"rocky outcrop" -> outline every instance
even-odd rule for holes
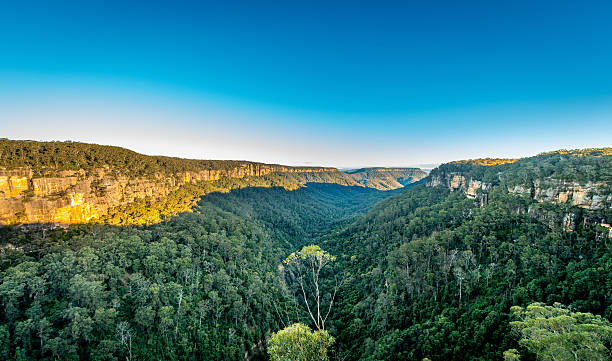
[[[566,204],[592,210],[612,209],[612,193],[609,186],[602,182],[598,183],[593,182],[589,182],[582,184],[574,182],[569,182],[548,178],[543,180],[535,179],[532,184],[526,185],[506,185],[502,181],[502,185],[506,187],[508,192],[528,196],[539,202],[548,202],[558,204]],[[439,173],[429,178],[427,182],[427,186],[441,186],[449,188],[452,191],[461,191],[471,198],[480,198],[482,194],[486,194],[492,186],[491,184],[467,177],[460,173],[454,172],[447,173]]]
[[[599,230],[601,230],[601,234],[604,236],[607,236],[608,238],[612,238],[612,225],[603,221],[601,221],[598,226],[599,226]]]
[[[503,177],[500,173],[499,182],[495,187],[504,187],[510,193],[528,197],[538,202],[532,204],[526,209],[516,209],[518,213],[525,212],[532,217],[552,227],[559,226],[565,231],[570,232],[575,231],[578,224],[591,228],[596,232],[597,237],[612,238],[612,227],[606,220],[605,214],[599,211],[612,209],[612,191],[609,185],[603,182],[586,182],[582,184],[549,178],[532,180],[531,184],[509,184],[503,181]],[[427,186],[434,187],[444,187],[454,191],[462,192],[468,197],[474,199],[481,207],[488,203],[488,194],[494,185],[470,177],[458,172],[443,172],[437,171],[427,179]],[[574,210],[566,212],[549,212],[546,207],[541,207],[538,203],[564,204],[582,208],[586,211]]]
[[[29,180],[31,177],[31,172],[27,170],[12,170],[10,171],[6,171],[0,172],[0,196],[7,197],[16,197],[20,196],[24,193],[29,190]]]
[[[431,176],[427,181],[427,186],[442,186],[448,188],[452,191],[463,191],[469,198],[474,198],[483,191],[487,191],[491,188],[491,184],[483,182],[482,181],[466,177],[460,173],[449,173],[442,176],[438,175]]]
[[[539,202],[548,202],[560,204],[568,204],[587,209],[597,210],[612,209],[612,195],[608,186],[604,183],[599,183],[589,182],[582,184],[552,179],[547,179],[543,180],[535,180],[531,186],[517,185],[508,187],[508,191],[512,193],[529,195]]]
[[[560,226],[564,231],[569,232],[575,231],[580,224],[583,227],[588,228],[594,231],[597,238],[612,238],[612,226],[605,221],[605,216],[598,212],[584,211],[573,211],[565,213],[561,212],[552,212],[544,208],[538,207],[538,203],[528,207],[527,214],[552,227]]]
[[[478,198],[480,194],[487,194],[492,187],[506,190],[511,193],[519,194],[539,202],[562,204],[595,211],[612,209],[612,181],[609,170],[612,165],[612,148],[590,148],[586,149],[562,150],[540,154],[536,156],[517,159],[488,159],[457,161],[444,164],[432,170],[427,182],[428,186],[443,186],[455,191],[461,191],[473,198]]]

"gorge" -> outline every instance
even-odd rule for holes
[[[612,314],[610,279],[612,152],[610,148],[550,152],[516,160],[482,159],[445,163],[427,174],[415,168],[370,168],[342,171],[333,168],[289,167],[242,161],[204,161],[140,155],[121,148],[75,143],[47,143],[0,140],[1,181],[0,275],[0,357],[7,360],[42,359],[116,360],[121,359],[183,360],[269,360],[269,341],[287,332],[312,328],[305,298],[296,297],[285,263],[300,250],[316,250],[331,260],[321,274],[319,301],[329,307],[325,358],[348,360],[492,360],[510,356],[534,361],[541,351],[524,345],[516,336],[530,312],[566,313],[576,323],[588,321],[589,342],[561,344],[560,349],[583,353],[585,360],[604,360],[611,347],[606,334]]]

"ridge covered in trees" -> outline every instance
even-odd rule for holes
[[[265,165],[264,163],[232,160],[201,160],[162,156],[150,156],[141,154],[122,147],[66,141],[41,142],[37,141],[0,139],[0,165],[8,169],[24,167],[30,168],[36,172],[70,170],[77,171],[82,169],[87,172],[106,167],[115,168],[134,176],[146,176],[158,173],[165,174],[174,174],[191,171],[196,172],[202,170],[228,170],[247,165]],[[323,169],[319,167],[286,167],[298,169]]]
[[[460,163],[446,164],[431,172],[432,177],[445,172],[456,172],[493,183],[485,203],[469,198],[462,192],[452,192],[446,187],[416,186],[408,191],[380,202],[374,209],[354,222],[323,237],[319,244],[339,257],[337,263],[348,279],[347,286],[339,293],[338,308],[342,310],[327,328],[336,339],[337,350],[345,360],[489,360],[500,359],[507,349],[517,349],[523,360],[535,359],[534,349],[520,347],[510,325],[515,319],[510,307],[539,302],[547,304],[561,303],[574,310],[612,318],[612,246],[609,229],[585,220],[594,219],[609,224],[612,219],[609,209],[588,210],[563,204],[540,203],[529,197],[508,193],[505,185],[510,182],[523,183],[526,177],[556,177],[573,182],[593,181],[611,187],[610,173],[612,157],[604,150],[548,153],[500,165],[488,166]],[[563,220],[568,214],[584,220],[572,230],[567,228]],[[612,339],[603,342],[609,352]]]
[[[539,155],[516,160],[502,159],[484,159],[452,162],[444,164],[433,170],[430,175],[434,176],[444,173],[458,172],[478,180],[496,185],[503,181],[515,184],[523,184],[537,179],[552,178],[557,180],[583,183],[590,182],[597,182],[612,185],[612,148],[590,148],[578,150],[563,150],[539,154]],[[501,180],[499,174],[503,174]]]

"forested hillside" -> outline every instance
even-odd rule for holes
[[[428,176],[425,172],[418,168],[363,168],[355,170],[346,171],[356,182],[367,187],[384,190],[400,188],[418,181]]]
[[[589,150],[578,152],[556,152],[513,162],[461,162],[440,166],[430,176],[446,182],[428,180],[430,187],[419,186],[382,202],[368,214],[347,227],[331,233],[320,242],[321,246],[339,257],[337,266],[344,271],[347,284],[339,299],[338,314],[329,330],[336,335],[340,354],[348,360],[497,360],[507,348],[519,349],[523,360],[535,359],[533,352],[519,346],[517,334],[511,331],[511,306],[542,302],[549,305],[558,302],[581,312],[589,312],[612,319],[612,247],[610,227],[612,216],[609,209],[542,200],[529,193],[519,194],[509,192],[507,186],[542,180],[547,177],[556,177],[576,184],[599,183],[605,191],[610,187],[610,155],[608,150]],[[474,179],[490,183],[471,194],[467,182]],[[608,333],[604,344],[609,356],[612,333]],[[462,177],[462,185],[453,177]]]
[[[558,206],[531,204],[523,199],[503,192],[492,192],[489,204],[481,208],[461,193],[450,193],[448,189],[419,186],[401,195],[386,200],[365,217],[344,229],[327,237],[320,245],[339,257],[339,267],[345,271],[348,285],[341,294],[338,309],[342,311],[329,331],[338,335],[339,349],[351,360],[420,360],[427,357],[433,360],[499,360],[503,351],[510,348],[519,348],[510,330],[509,307],[539,301],[549,304],[559,302],[581,311],[612,317],[611,299],[612,259],[611,243],[607,232],[580,224],[573,232],[563,231],[561,223],[552,223],[534,217],[526,212],[530,206],[547,214],[563,213]],[[532,359],[529,354],[523,351],[525,359]]]
[[[310,184],[295,191],[288,191],[282,188],[247,188],[226,194],[214,193],[202,199],[194,213],[184,213],[163,223],[146,227],[120,227],[91,224],[71,227],[68,231],[24,232],[14,228],[1,229],[2,246],[0,256],[0,359],[89,360],[235,360],[262,357],[267,335],[283,327],[288,318],[295,319],[296,310],[290,299],[282,290],[277,269],[282,259],[296,248],[327,232],[347,217],[364,211],[374,202],[389,195],[384,192],[358,187],[346,187],[330,184]]]
[[[242,167],[252,167],[257,174],[280,170],[290,170],[290,168],[298,170],[333,170],[333,168],[307,167],[286,167],[278,165],[271,165],[255,162],[228,160],[200,160],[161,156],[147,156],[121,147],[74,142],[46,142],[0,139],[0,165],[7,169],[27,168],[32,170],[35,175],[54,175],[61,171],[78,171],[82,170],[87,174],[93,174],[100,168],[112,169],[131,176],[154,176],[159,173],[171,175],[188,172],[197,172],[210,170],[223,171],[229,171]]]
[[[204,198],[176,192],[169,200],[198,203],[193,212],[162,218],[153,202],[134,203],[134,208],[117,209],[114,217],[160,218],[144,226],[114,226],[112,217],[103,224],[73,225],[67,229],[39,230],[19,227],[0,227],[0,359],[126,360],[268,360],[298,359],[289,354],[297,349],[314,351],[305,360],[548,360],[608,360],[612,346],[612,215],[608,206],[610,153],[605,150],[548,153],[520,160],[491,160],[458,162],[435,169],[425,183],[385,192],[361,186],[313,183],[291,189],[291,176],[268,175],[244,184],[242,179],[221,179],[209,184],[232,191],[207,193]]]

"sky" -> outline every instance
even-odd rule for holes
[[[486,157],[521,157],[557,149],[612,146],[612,1],[357,1],[265,1],[62,1],[20,1],[0,3],[0,137],[13,139],[68,140],[122,146],[145,154],[204,159],[236,159],[295,165],[316,165],[342,167],[383,166],[428,166],[453,160]]]

